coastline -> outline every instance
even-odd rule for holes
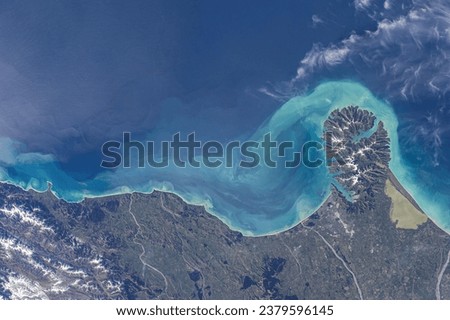
[[[67,202],[78,203],[89,198],[97,198],[124,194],[141,193],[149,194],[155,191],[168,192],[176,195],[188,204],[205,207],[206,211],[225,223],[229,228],[250,237],[258,237],[278,234],[294,227],[316,212],[329,198],[332,186],[325,188],[324,182],[319,180],[325,176],[322,172],[308,174],[306,178],[315,183],[316,190],[312,190],[312,184],[302,184],[304,177],[299,174],[294,182],[288,177],[291,184],[287,186],[282,176],[265,171],[259,176],[248,175],[237,181],[234,172],[205,172],[201,175],[192,176],[190,172],[176,172],[169,170],[163,173],[159,172],[158,176],[149,174],[145,175],[138,171],[101,173],[95,179],[87,181],[76,181],[62,171],[55,162],[42,166],[36,166],[39,176],[29,169],[28,162],[18,164],[23,166],[23,178],[19,175],[15,178],[10,178],[5,170],[1,176],[4,182],[17,186],[27,191],[45,192],[49,191],[57,198]],[[397,131],[398,121],[392,108],[388,102],[379,100],[366,88],[359,83],[347,80],[323,83],[305,95],[294,97],[282,105],[255,133],[253,138],[258,138],[263,132],[272,132],[276,137],[286,131],[297,133],[295,125],[300,118],[309,120],[302,126],[311,126],[307,132],[314,132],[317,136],[321,136],[323,122],[334,109],[350,105],[356,105],[374,113],[378,121],[383,121],[391,141],[391,159],[387,173],[388,177],[397,190],[409,200],[417,209],[428,217],[434,216],[433,222],[445,231],[444,226],[450,231],[450,226],[442,221],[438,224],[439,218],[437,212],[445,212],[439,203],[430,203],[421,192],[428,193],[411,182],[412,178],[408,175],[412,169],[404,165],[400,153]],[[247,212],[243,210],[249,199],[245,194],[244,190],[253,190],[252,207],[247,213],[259,213],[264,207],[266,216],[262,214],[244,217]],[[219,192],[222,185],[227,192],[236,196],[233,203]],[[277,210],[287,196],[292,206]],[[265,186],[280,186],[277,190]],[[202,186],[201,190],[197,190],[195,184]],[[191,181],[195,182],[192,186],[188,185]],[[216,190],[215,194],[209,191]]]
[[[299,213],[297,219],[293,224],[284,226],[274,231],[262,234],[256,234],[251,231],[242,229],[234,226],[229,219],[227,219],[214,211],[210,203],[206,202],[202,202],[202,203],[190,201],[186,199],[175,191],[162,188],[152,188],[148,191],[134,191],[127,187],[117,189],[109,194],[95,195],[89,195],[87,194],[79,201],[72,202],[58,196],[52,189],[52,184],[49,180],[47,183],[47,189],[42,191],[36,189],[29,185],[25,188],[10,181],[0,181],[0,183],[10,185],[21,189],[26,192],[48,193],[57,200],[66,202],[67,203],[82,203],[87,200],[92,199],[98,199],[124,195],[141,194],[151,194],[155,192],[165,193],[174,195],[178,197],[184,202],[189,205],[203,207],[206,212],[218,219],[227,226],[230,230],[238,232],[244,236],[250,238],[254,238],[276,236],[288,231],[300,225],[306,220],[320,210],[324,204],[328,201],[331,196],[334,188],[336,192],[341,193],[333,184],[329,192],[318,207],[313,210],[310,214],[302,218],[301,218]],[[387,170],[387,180],[389,180],[397,191],[401,193],[415,208],[426,216],[433,224],[446,233],[450,235],[450,232],[441,227],[421,208],[410,193],[404,188],[389,167]]]

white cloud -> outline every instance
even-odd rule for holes
[[[323,24],[324,22],[318,15],[314,14],[311,18],[313,23],[313,27],[315,27],[319,25],[319,24]]]
[[[338,46],[333,45],[325,48],[320,45],[316,44],[308,53],[302,60],[300,66],[297,70],[297,79],[301,78],[305,76],[310,72],[318,68],[329,66],[334,66],[340,64],[344,62],[350,52],[350,49],[344,45]]]
[[[353,33],[343,40],[326,46],[316,43],[300,61],[296,75],[285,89],[290,91],[267,91],[279,98],[284,98],[289,94],[294,95],[307,89],[314,80],[322,77],[325,71],[330,75],[338,65],[344,70],[358,74],[359,78],[373,89],[382,92],[384,97],[393,100],[399,99],[412,102],[422,99],[432,98],[437,104],[442,106],[437,113],[430,116],[439,118],[443,112],[450,112],[445,100],[450,90],[450,3],[445,0],[429,0],[413,1],[411,6],[394,7],[397,3],[386,0],[380,10],[372,15],[377,18],[377,28],[357,34]],[[439,165],[439,154],[442,147],[442,136],[450,131],[450,126],[442,122],[429,121],[424,124],[417,123],[418,119],[409,126],[415,139],[422,139],[430,149],[434,164]],[[375,10],[376,6],[369,1],[354,1],[355,8]]]
[[[379,22],[376,30],[357,35],[353,34],[340,42],[326,46],[316,43],[300,62],[294,81],[301,81],[319,72],[325,68],[330,68],[344,64],[351,66],[364,77],[370,80],[371,77],[377,77],[385,83],[390,95],[414,99],[419,94],[427,93],[432,94],[438,93],[443,94],[450,90],[450,84],[448,80],[450,72],[450,7],[446,1],[436,1],[431,5],[428,1],[416,2],[413,8],[406,14],[390,19],[384,19]],[[370,5],[370,1],[357,1],[360,6]]]
[[[368,8],[371,4],[371,0],[354,0],[354,5],[357,10],[363,10]]]

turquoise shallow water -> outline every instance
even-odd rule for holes
[[[47,182],[52,182],[52,191],[59,197],[69,201],[80,201],[84,198],[137,191],[142,192],[150,192],[156,189],[176,193],[189,203],[205,206],[209,212],[217,216],[235,230],[239,230],[245,234],[257,236],[275,233],[293,226],[313,213],[329,195],[332,179],[324,165],[314,169],[303,167],[289,169],[280,166],[273,168],[262,166],[251,169],[234,168],[177,168],[173,166],[162,169],[147,168],[143,169],[135,168],[102,171],[95,179],[77,181],[60,169],[57,163],[49,156],[19,152],[21,147],[5,138],[0,143],[3,150],[1,157],[3,164],[0,179],[28,189],[32,188],[38,191],[47,191]],[[293,98],[283,105],[248,139],[261,141],[264,134],[270,132],[273,139],[279,141],[292,140],[297,147],[309,140],[321,141],[323,123],[333,109],[352,105],[357,105],[373,112],[378,119],[383,121],[391,139],[392,158],[390,165],[392,171],[405,188],[416,200],[426,213],[444,229],[450,230],[450,224],[446,214],[450,205],[450,201],[438,182],[424,187],[418,177],[417,171],[401,156],[397,133],[398,122],[395,113],[389,104],[373,96],[369,90],[358,83],[349,81],[324,82],[307,95]]]

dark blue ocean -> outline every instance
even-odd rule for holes
[[[320,140],[323,122],[334,108],[354,104],[370,110],[385,123],[390,135],[392,152],[391,169],[428,215],[444,229],[450,231],[450,113],[448,96],[450,63],[446,53],[450,47],[450,7],[446,1],[385,1],[259,1],[243,3],[239,1],[198,1],[70,2],[46,3],[9,1],[0,4],[0,179],[30,189],[46,191],[50,182],[54,194],[68,201],[80,201],[86,197],[139,191],[150,192],[155,189],[174,192],[190,203],[201,204],[233,228],[250,235],[264,235],[287,229],[314,212],[329,195],[332,179],[325,166],[313,169],[302,167],[296,169],[259,167],[246,170],[238,168],[130,168],[104,169],[100,167],[102,144],[109,140],[121,140],[123,132],[131,132],[136,140],[161,142],[179,131],[183,137],[192,132],[202,141],[258,140],[269,131],[277,141],[289,139],[300,145],[307,140]]]

